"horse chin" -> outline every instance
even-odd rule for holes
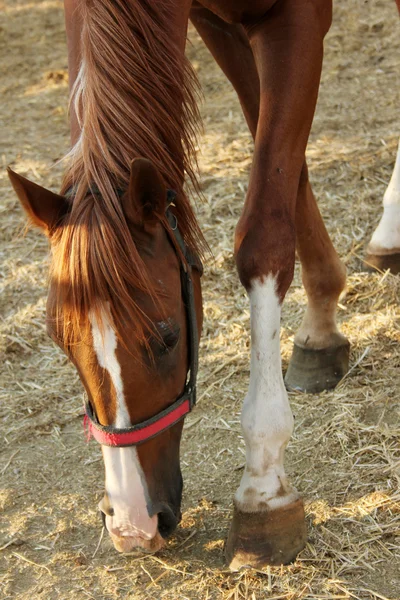
[[[137,535],[135,536],[116,536],[115,534],[109,533],[116,550],[121,553],[129,553],[136,550],[148,553],[155,553],[164,547],[166,543],[158,531],[157,531],[155,536],[151,539],[146,539]]]

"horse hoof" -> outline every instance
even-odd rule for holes
[[[373,271],[378,270],[383,271],[390,270],[392,274],[396,275],[400,273],[400,252],[395,252],[397,253],[380,255],[367,253],[364,260],[363,265],[367,271]]]
[[[347,372],[349,367],[349,357],[350,345],[347,340],[345,343],[335,347],[317,350],[304,348],[294,344],[292,355],[285,378],[285,384],[287,389],[301,391],[309,393],[318,393],[322,391],[334,388],[344,376]]]
[[[272,510],[253,513],[244,513],[234,506],[233,517],[225,549],[225,556],[231,571],[236,571],[245,566],[257,568],[262,568],[269,565],[277,565],[288,564],[294,561],[298,553],[304,548],[307,538],[303,500],[299,499],[286,506]]]

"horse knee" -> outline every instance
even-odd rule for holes
[[[294,223],[284,209],[275,209],[266,215],[252,215],[251,220],[241,219],[238,224],[235,236],[235,255],[237,268],[240,280],[245,289],[249,292],[254,280],[262,280],[269,275],[276,277],[276,289],[281,303],[282,302],[293,278],[295,258],[295,230]]]

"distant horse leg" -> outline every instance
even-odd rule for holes
[[[245,565],[260,566],[290,562],[304,546],[306,538],[303,503],[287,478],[284,468],[284,452],[293,430],[293,419],[282,377],[279,335],[281,306],[292,279],[295,259],[296,217],[296,203],[307,141],[317,99],[323,52],[323,39],[331,21],[331,2],[322,0],[300,3],[295,0],[281,0],[254,23],[245,23],[260,79],[260,114],[255,141],[255,152],[246,202],[236,230],[235,250],[238,273],[250,299],[252,348],[249,391],[244,401],[242,416],[242,428],[246,446],[246,467],[234,500],[234,514],[226,548],[226,555],[232,569]]]
[[[227,23],[210,11],[195,1],[192,6],[190,14],[190,19],[218,64],[235,89],[241,104],[243,112],[252,135],[255,137],[257,126],[259,110],[260,92],[259,78],[254,59],[247,35],[242,25]]]
[[[367,268],[377,268],[381,270],[385,270],[389,269],[394,274],[400,274],[400,140],[399,143],[397,157],[392,177],[383,199],[383,214],[379,223],[373,234],[367,249],[365,264]],[[397,6],[400,14],[400,0],[396,0]]]
[[[305,162],[301,174],[296,204],[296,239],[297,251],[302,264],[302,276],[308,299],[307,309],[301,326],[296,335],[293,353],[285,379],[288,387],[314,393],[334,387],[348,370],[349,344],[347,340],[338,330],[336,324],[336,311],[338,298],[345,285],[346,274],[345,269],[332,244],[322,219],[309,182],[307,166]]]
[[[399,144],[397,157],[393,173],[389,184],[383,199],[383,214],[379,223],[373,234],[367,250],[367,253],[365,262],[367,267],[373,267],[383,270],[390,269],[392,273],[396,274],[400,273],[400,141]]]

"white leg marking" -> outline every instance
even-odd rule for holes
[[[400,141],[394,170],[388,187],[384,195],[383,204],[384,211],[380,221],[371,239],[368,250],[371,254],[375,253],[379,255],[400,252]]]
[[[114,448],[102,446],[106,477],[106,489],[115,515],[106,517],[107,530],[114,536],[148,540],[154,538],[157,532],[158,520],[157,516],[149,517],[146,499],[148,495],[144,476],[135,447],[119,448]],[[105,310],[102,315],[102,324],[98,323],[93,313],[90,314],[94,349],[100,366],[108,372],[115,389],[117,403],[115,425],[118,428],[130,427],[129,413],[125,402],[121,369],[116,355],[117,339]]]
[[[276,279],[270,275],[262,281],[254,280],[249,294],[251,314],[251,360],[249,389],[244,401],[241,420],[243,433],[246,445],[246,467],[239,487],[235,495],[236,505],[246,513],[278,508],[294,501],[298,496],[296,490],[288,483],[283,464],[285,449],[293,431],[293,418],[283,380],[281,368],[280,339],[280,320],[281,308],[276,289]]]

